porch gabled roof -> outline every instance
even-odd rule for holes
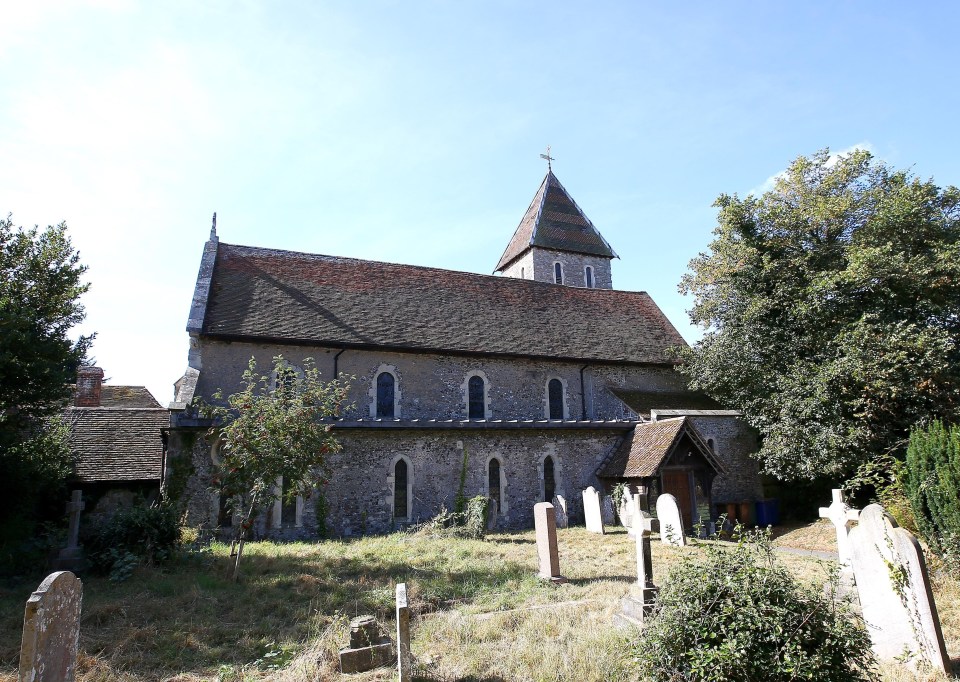
[[[725,469],[686,416],[638,424],[608,461],[601,466],[596,476],[603,478],[643,478],[655,476],[664,462],[668,460],[683,435],[687,434],[698,451],[713,469],[718,473],[725,473]]]

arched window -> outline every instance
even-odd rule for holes
[[[594,288],[593,270],[592,266],[585,266],[585,284],[587,288]]]
[[[548,385],[548,394],[549,416],[551,420],[564,418],[563,401],[563,389],[562,382],[558,379],[554,378],[549,380]]]
[[[488,485],[489,497],[496,501],[498,511],[502,511],[503,508],[501,496],[501,467],[498,458],[492,458],[489,463],[488,468]]]
[[[407,462],[403,459],[396,461],[394,472],[394,506],[393,515],[395,519],[408,519],[408,467]]]
[[[377,376],[376,385],[377,396],[376,405],[376,416],[384,418],[393,418],[395,415],[395,380],[393,375],[388,372],[382,372]]]
[[[555,477],[555,469],[552,457],[548,456],[544,460],[543,465],[544,487],[544,501],[548,502],[552,502],[555,495],[556,486]]]
[[[481,419],[485,418],[485,391],[484,380],[481,376],[473,375],[468,382],[468,418],[473,419]]]
[[[562,266],[560,262],[555,262],[554,267],[554,273],[555,283],[559,284],[563,284],[563,277]]]

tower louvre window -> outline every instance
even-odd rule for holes
[[[590,266],[586,266],[585,271],[585,283],[587,288],[594,288],[593,268]]]
[[[563,284],[563,276],[562,265],[558,262],[554,262],[554,279],[556,284]]]

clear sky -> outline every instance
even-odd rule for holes
[[[92,284],[83,331],[98,333],[93,355],[113,384],[145,384],[165,405],[186,365],[188,341],[185,328],[199,260],[214,210],[223,242],[491,273],[546,171],[539,154],[551,144],[556,175],[622,258],[614,262],[614,287],[649,292],[688,341],[698,337],[676,288],[689,260],[707,247],[716,218],[711,204],[718,194],[755,191],[800,154],[864,146],[889,163],[945,185],[959,184],[957,136],[960,5],[950,2],[596,2],[468,0],[217,1],[101,0],[55,2],[0,0],[0,212],[25,225],[67,222]]]

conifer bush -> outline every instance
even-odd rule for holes
[[[788,570],[776,562],[767,533],[755,532],[740,535],[740,542],[731,548],[715,544],[703,545],[704,553],[685,556],[672,572],[659,593],[657,605],[633,650],[643,679],[659,682],[777,682],[791,680],[830,680],[834,682],[860,682],[874,679],[874,664],[867,633],[846,602],[825,594],[818,588],[801,585]]]
[[[903,485],[913,511],[918,531],[924,537],[931,549],[943,558],[953,573],[960,573],[960,427],[945,424],[939,420],[915,428],[911,431],[903,477]]]

